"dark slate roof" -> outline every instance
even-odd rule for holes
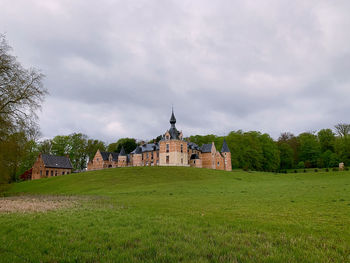
[[[45,167],[54,168],[60,168],[69,169],[73,169],[72,165],[69,158],[64,156],[57,156],[46,154],[42,154],[42,157]]]
[[[175,124],[176,123],[176,119],[174,115],[173,108],[172,110],[172,114],[170,120],[170,122],[171,124]]]
[[[118,159],[119,153],[113,152],[110,153],[112,156],[113,161],[118,161]]]
[[[125,150],[123,146],[122,146],[121,150],[119,154],[119,156],[126,156]]]
[[[109,161],[109,156],[112,155],[112,157],[113,161],[117,161],[118,159],[118,157],[119,153],[113,152],[100,152],[102,157],[104,161]]]
[[[159,144],[157,143],[147,143],[149,144],[144,144],[140,146],[137,146],[134,151],[131,152],[131,154],[141,154],[143,152],[158,151],[159,149]]]
[[[230,151],[227,144],[225,138],[223,144],[221,151],[222,152],[230,152]]]
[[[200,152],[207,153],[211,152],[212,144],[203,144],[200,149],[202,151]]]
[[[141,154],[142,152],[142,148],[139,146],[137,146],[135,150],[132,152],[130,153],[135,154]]]
[[[157,143],[147,143],[149,144],[145,144],[141,146],[142,152],[155,151],[159,150],[159,144]]]
[[[190,158],[191,160],[196,159],[200,159],[198,155],[199,154],[192,154]]]
[[[172,127],[169,129],[170,139],[179,139],[180,132],[177,130],[175,126],[173,127]]]
[[[110,160],[109,159],[109,155],[112,153],[108,152],[100,152],[103,160],[106,161]]]
[[[200,148],[198,145],[192,142],[188,142],[188,148],[194,150],[199,150]]]

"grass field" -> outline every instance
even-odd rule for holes
[[[68,204],[54,210],[34,212],[0,212],[0,262],[187,262],[350,262],[350,172],[323,172],[300,174],[278,174],[240,171],[230,172],[191,168],[135,167],[89,172],[14,184],[7,192],[8,196],[22,194],[25,198],[37,200],[51,200]],[[14,197],[7,197],[2,200],[10,200]]]

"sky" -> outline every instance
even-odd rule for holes
[[[0,32],[4,33],[17,58],[25,67],[35,67],[45,74],[44,85],[50,93],[46,98],[38,118],[43,138],[79,132],[109,143],[124,137],[133,137],[139,139],[151,139],[165,132],[170,126],[169,121],[173,104],[178,128],[187,136],[198,134],[215,134],[221,136],[237,130],[249,131],[254,130],[269,134],[276,139],[281,132],[299,133],[333,127],[338,123],[350,123],[350,1],[296,0],[237,1],[233,0],[155,0],[121,1],[103,0],[99,1],[81,0],[0,0]]]

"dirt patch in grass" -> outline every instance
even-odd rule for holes
[[[42,212],[64,208],[72,207],[76,205],[78,200],[74,197],[60,196],[17,196],[15,197],[6,197],[0,198],[0,213],[11,213],[18,212],[22,213],[33,212]]]

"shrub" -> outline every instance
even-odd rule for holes
[[[340,170],[339,169],[335,167],[331,170],[336,171]]]
[[[316,172],[318,172],[318,169],[313,170]]]
[[[305,173],[308,171],[305,169],[302,171]]]
[[[329,169],[327,168],[324,170],[327,172],[329,172]]]
[[[303,169],[304,167],[305,169],[305,165],[303,161],[300,161],[297,166],[297,168]]]
[[[296,170],[294,170],[294,173],[298,173],[298,171]]]
[[[345,171],[349,171],[349,168],[347,167],[344,168]]]

